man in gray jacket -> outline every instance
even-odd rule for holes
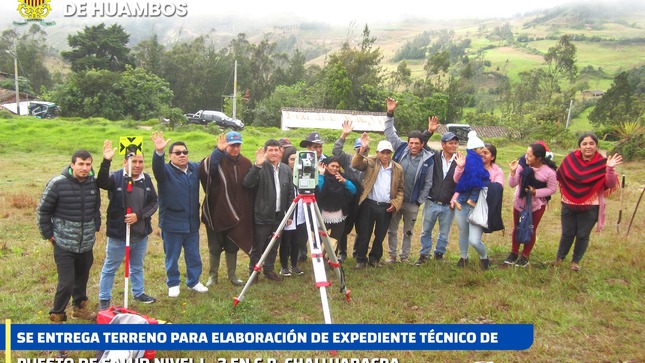
[[[385,263],[393,263],[397,262],[398,231],[401,218],[403,218],[403,233],[400,256],[401,262],[408,262],[411,246],[411,240],[420,205],[425,201],[432,185],[433,153],[425,148],[425,141],[421,131],[413,131],[409,133],[407,141],[399,137],[394,127],[394,111],[399,103],[390,97],[386,101],[387,109],[387,116],[384,129],[386,138],[393,146],[394,152],[392,159],[400,164],[403,169],[404,185],[404,192],[403,205],[401,209],[393,213],[388,232],[389,258]]]
[[[99,231],[101,225],[100,208],[100,197],[92,168],[93,156],[86,150],[78,150],[72,156],[70,165],[65,167],[62,173],[49,181],[44,190],[37,208],[38,226],[42,237],[52,243],[55,263],[57,267],[58,283],[52,309],[49,313],[49,320],[54,323],[61,323],[67,320],[66,309],[71,297],[73,309],[72,319],[80,318],[90,320],[96,319],[96,313],[89,310],[86,292],[90,269],[93,263],[93,247],[95,243],[95,233]]]

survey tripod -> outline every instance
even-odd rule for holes
[[[331,287],[332,283],[327,280],[325,265],[325,258],[324,253],[326,253],[327,262],[334,272],[339,280],[340,292],[344,294],[346,301],[350,302],[350,290],[346,288],[344,273],[341,264],[338,260],[328,235],[319,209],[313,191],[301,191],[301,194],[296,197],[276,230],[273,234],[271,240],[257,263],[254,267],[252,273],[239,296],[234,298],[234,308],[243,299],[246,292],[262,269],[263,264],[271,249],[278,240],[288,220],[290,219],[300,200],[303,202],[307,231],[307,235],[315,279],[315,286],[319,289],[320,293],[324,319],[326,324],[332,324],[331,317],[327,295],[327,287]],[[297,223],[294,219],[293,223]]]

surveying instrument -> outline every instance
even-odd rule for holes
[[[280,237],[281,233],[297,207],[300,200],[303,202],[308,241],[315,280],[315,285],[320,292],[324,318],[326,324],[332,324],[327,294],[327,287],[331,287],[332,283],[328,281],[326,276],[324,251],[327,255],[327,263],[333,270],[339,280],[340,292],[344,294],[345,300],[349,302],[351,290],[347,290],[343,269],[334,251],[330,238],[327,233],[322,216],[317,204],[314,192],[318,181],[318,166],[316,153],[312,151],[298,151],[296,157],[293,179],[293,184],[297,187],[298,193],[276,230],[272,235],[272,238],[259,260],[239,296],[234,298],[234,308],[243,299],[246,292],[262,269],[263,264],[271,249]]]

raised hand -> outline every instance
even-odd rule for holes
[[[432,132],[433,133],[436,131],[439,126],[439,121],[437,116],[433,116],[428,118],[428,131]]]
[[[112,160],[112,159],[115,154],[117,150],[117,148],[113,148],[111,140],[106,140],[104,141],[103,152],[103,158],[106,160]]]
[[[255,154],[256,159],[255,164],[256,166],[261,167],[264,163],[266,159],[266,153],[263,147],[259,147],[261,148],[258,148]]]
[[[455,159],[456,166],[462,168],[465,166],[466,162],[466,157],[461,155],[457,153]]]
[[[350,120],[347,119],[343,121],[342,126],[342,130],[341,138],[345,139],[347,135],[349,135],[353,130],[353,124],[351,120]]]
[[[318,162],[318,172],[320,175],[324,174],[326,169],[325,168],[325,163],[323,161],[319,161],[321,162]]]
[[[361,145],[360,152],[362,153],[369,145],[369,138],[367,132],[363,132],[363,133],[361,136],[361,141],[360,139]]]
[[[606,165],[607,167],[611,167],[612,168],[618,165],[622,164],[623,159],[621,155],[617,154],[613,154],[607,158]]]
[[[515,175],[517,168],[518,170],[519,163],[518,159],[516,159],[508,163],[511,174]]]
[[[161,131],[156,131],[152,133],[151,138],[155,146],[155,150],[160,154],[164,152],[165,147],[166,147],[170,140],[171,139],[164,140],[163,132]]]
[[[230,146],[230,143],[226,141],[226,137],[225,134],[220,134],[218,138],[218,142],[217,147],[220,151],[225,151],[228,146]]]
[[[392,98],[390,97],[389,97],[386,99],[387,113],[393,113],[397,106],[398,106],[398,102]]]

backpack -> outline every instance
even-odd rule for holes
[[[532,217],[532,197],[530,191],[526,197],[526,204],[523,209],[520,213],[518,224],[515,230],[515,238],[516,242],[521,243],[529,243],[534,233],[534,229]]]

